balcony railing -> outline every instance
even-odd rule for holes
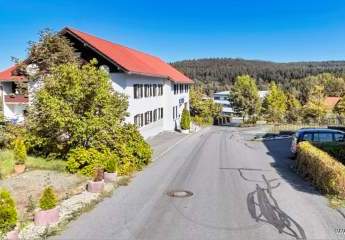
[[[5,95],[5,99],[4,97],[5,103],[10,104],[26,104],[30,101],[29,100],[28,96],[22,95]]]

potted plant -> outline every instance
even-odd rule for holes
[[[103,172],[103,168],[97,167],[94,171],[94,175],[93,180],[90,180],[87,185],[87,191],[94,193],[99,193],[103,191],[104,187]]]
[[[51,186],[47,186],[44,190],[39,201],[39,205],[40,209],[35,213],[34,217],[34,221],[36,225],[44,225],[53,224],[59,221],[59,209],[57,206],[57,197],[54,190]]]
[[[116,159],[112,158],[108,159],[105,165],[104,180],[106,183],[109,182],[115,182],[117,178],[117,172],[116,174],[117,167],[117,163]]]
[[[189,133],[190,129],[190,115],[189,111],[185,108],[184,108],[182,113],[181,122],[181,132],[184,133]]]
[[[15,162],[15,173],[18,174],[23,173],[25,170],[25,162],[27,158],[27,154],[26,149],[24,142],[22,138],[19,137],[15,139],[13,145],[14,154]]]
[[[18,239],[18,232],[16,228],[17,218],[17,213],[14,201],[11,197],[9,192],[3,189],[0,189],[0,239],[4,234],[6,237],[6,239],[10,240],[14,240]]]

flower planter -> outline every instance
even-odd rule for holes
[[[20,174],[24,172],[26,168],[27,167],[23,164],[17,164],[14,166],[15,172],[16,174]]]
[[[45,225],[57,223],[59,219],[59,209],[60,208],[56,207],[55,208],[47,210],[43,210],[36,212],[34,217],[34,221],[36,225]]]
[[[9,240],[17,240],[19,239],[19,235],[18,230],[14,229],[16,230],[13,230],[9,232],[6,234],[6,238],[4,239]]]
[[[89,181],[87,185],[87,191],[93,193],[99,193],[103,191],[104,187],[104,182],[103,180],[101,181],[96,181],[98,182],[93,181]]]
[[[107,183],[111,182],[115,182],[117,178],[117,174],[116,173],[112,173],[104,172],[104,181]]]

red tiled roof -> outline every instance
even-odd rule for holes
[[[166,63],[159,58],[136,50],[117,44],[108,41],[91,35],[72,28],[65,28],[65,30],[70,32],[88,44],[93,48],[97,50],[104,55],[109,58],[116,63],[129,72],[136,73],[136,74],[167,78],[173,81],[183,83],[193,83],[193,81],[177,70],[170,65]]]
[[[324,101],[324,103],[328,109],[333,109],[337,103],[338,103],[341,98],[339,97],[326,97]]]
[[[27,97],[23,95],[5,95],[5,103],[28,103],[29,101],[28,97]]]
[[[18,81],[25,80],[27,79],[23,76],[19,76],[13,75],[14,69],[15,71],[16,66],[13,66],[1,72],[0,73],[0,81]]]

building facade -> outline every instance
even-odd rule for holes
[[[160,59],[151,55],[117,44],[110,42],[75,29],[65,28],[59,33],[71,41],[76,52],[84,62],[96,58],[98,62],[98,66],[109,72],[109,76],[114,90],[124,94],[128,97],[129,106],[128,109],[129,116],[126,118],[126,122],[136,124],[142,135],[146,138],[153,136],[163,131],[172,131],[180,128],[180,120],[183,108],[189,108],[189,89],[193,81]],[[24,76],[17,76],[15,66],[0,73],[0,89],[3,108],[3,112],[5,119],[15,123],[24,121],[25,117],[25,110],[34,96],[34,92],[38,87],[38,82],[28,82]],[[27,93],[22,94],[18,91],[20,84],[26,84],[28,89]],[[29,64],[31,59],[26,59]]]
[[[225,115],[232,115],[234,112],[230,102],[230,91],[223,91],[221,92],[217,92],[213,94],[213,98],[214,102],[220,104],[222,107],[222,114]]]

